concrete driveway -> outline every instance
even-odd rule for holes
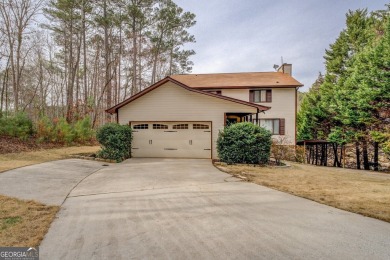
[[[49,163],[52,168],[73,168],[76,181],[63,205],[61,210],[41,245],[41,259],[241,259],[390,259],[390,224],[333,208],[257,185],[240,181],[215,169],[209,160],[165,159],[131,159],[121,164],[112,164],[103,168],[102,163],[77,160],[68,160]],[[54,177],[52,192],[60,182]],[[33,174],[38,168],[34,168],[23,175]],[[89,173],[76,174],[77,168]],[[11,175],[12,171],[6,173],[7,179]],[[41,164],[40,168],[46,168],[46,164]],[[4,193],[2,185],[0,193]]]

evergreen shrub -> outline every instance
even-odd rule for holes
[[[233,124],[224,128],[224,130],[220,131],[217,142],[217,149],[220,160],[229,164],[239,163],[256,164],[265,164],[269,161],[271,145],[271,132],[257,125],[247,122]]]
[[[56,118],[52,120],[46,117],[41,117],[38,121],[36,125],[36,137],[39,142],[54,142],[70,144],[75,143],[80,143],[84,144],[89,142],[93,140],[94,136],[94,130],[93,132],[91,121],[89,117],[84,118],[79,120],[72,124],[68,123],[64,117]]]
[[[29,138],[33,133],[33,124],[32,122],[25,113],[18,113],[14,116],[6,117],[1,117],[0,120],[0,135],[7,136],[17,137],[23,140],[25,140]]]
[[[121,125],[113,123],[109,123],[99,128],[96,134],[97,141],[101,144],[102,148],[103,149],[98,152],[97,156],[104,159],[117,160],[115,161],[120,162],[126,159],[131,157],[131,151],[132,131],[130,127],[126,125]]]

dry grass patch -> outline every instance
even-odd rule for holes
[[[38,246],[46,233],[50,225],[59,209],[59,206],[48,206],[32,201],[21,200],[0,195],[0,246],[6,246],[21,247]]]
[[[74,146],[70,147],[67,147],[37,151],[16,153],[0,154],[0,172],[1,172],[20,167],[30,165],[56,160],[67,158],[71,155],[75,154],[86,153],[93,153],[97,152],[100,148],[99,146]]]
[[[318,167],[309,165],[293,164],[289,167],[285,168],[271,167],[257,167],[246,165],[229,165],[217,163],[215,165],[221,170],[234,175],[238,174],[247,177],[249,181],[275,189],[286,192],[318,202],[324,204],[356,213],[390,222],[390,174],[329,167]]]

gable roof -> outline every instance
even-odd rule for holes
[[[105,111],[111,114],[117,113],[118,109],[124,106],[146,94],[168,82],[171,82],[187,90],[197,93],[213,97],[248,106],[255,108],[261,111],[265,111],[270,109],[270,107],[260,105],[253,103],[248,102],[233,98],[216,94],[210,93],[192,88],[168,76],[168,77],[165,78],[147,88],[133,96],[110,108]]]
[[[173,75],[170,77],[188,86],[193,88],[204,89],[243,88],[268,87],[300,87],[304,85],[299,82],[291,76],[287,74],[280,72],[250,72],[248,73],[229,73],[207,74],[187,74]]]

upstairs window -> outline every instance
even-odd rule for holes
[[[272,90],[250,90],[250,102],[258,103],[265,102],[272,102]]]

